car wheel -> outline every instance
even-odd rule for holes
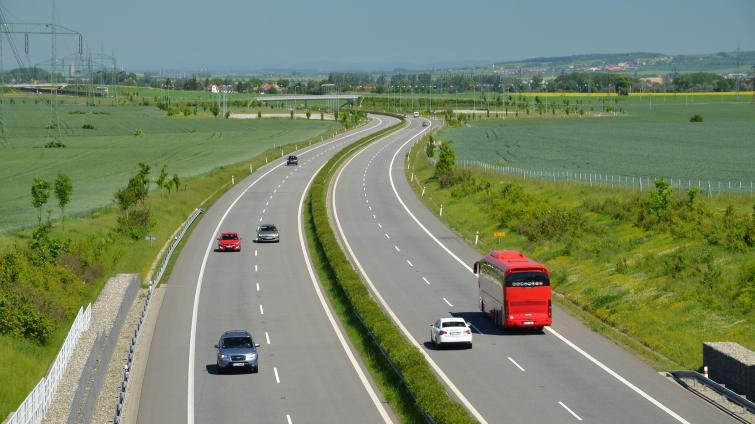
[[[470,341],[467,345],[468,350],[469,349],[472,349],[473,345],[472,341],[471,343]]]
[[[258,366],[254,367],[251,369],[251,373],[258,373]]]
[[[222,374],[224,373],[224,369],[218,364],[216,365],[217,369],[217,374]]]

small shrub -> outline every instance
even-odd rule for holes
[[[79,110],[72,110],[74,111],[69,111],[68,114],[73,115],[82,115],[86,113],[86,112]]]
[[[689,122],[694,123],[703,122],[703,117],[699,114],[694,114],[691,118],[690,116]]]
[[[140,136],[144,134],[142,129],[138,128],[137,128],[133,130],[132,134],[135,136]]]
[[[50,141],[43,146],[46,148],[64,148],[67,146],[63,143],[58,141]]]
[[[96,128],[91,124],[87,123],[82,126],[82,129],[93,130]]]

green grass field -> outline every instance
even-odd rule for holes
[[[534,170],[584,172],[633,176],[661,176],[675,178],[750,182],[755,180],[755,106],[748,97],[712,96],[654,96],[651,110],[649,97],[620,98],[619,105],[626,113],[615,116],[603,113],[601,117],[550,117],[548,112],[541,118],[533,113],[528,116],[521,112],[519,118],[479,120],[469,121],[467,126],[445,129],[440,135],[440,139],[453,141],[452,146],[458,159],[476,160]],[[599,111],[599,99],[583,98],[586,110],[591,105]],[[694,114],[701,114],[705,120],[701,123],[690,123],[689,118]],[[580,97],[569,97],[572,103]]]
[[[72,178],[74,192],[66,214],[81,215],[110,203],[114,192],[134,174],[141,160],[153,166],[153,177],[158,174],[165,163],[171,176],[176,172],[182,177],[203,174],[216,167],[241,162],[277,145],[306,141],[338,125],[332,121],[272,119],[268,120],[239,120],[203,117],[167,117],[166,113],[153,107],[88,107],[63,103],[58,109],[62,127],[60,140],[67,148],[44,148],[50,131],[45,128],[50,121],[50,107],[43,104],[10,104],[6,102],[0,111],[5,127],[5,137],[0,140],[0,179],[3,183],[0,187],[0,232],[5,233],[36,224],[37,211],[31,205],[30,189],[33,178],[38,177],[53,180],[59,170]],[[60,216],[52,198],[47,208],[53,209],[53,219]],[[84,124],[91,124],[95,129],[81,129]],[[142,129],[143,135],[133,135],[135,129]]]

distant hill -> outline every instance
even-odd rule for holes
[[[755,51],[745,51],[741,52],[724,52],[705,54],[673,55],[660,53],[644,52],[613,54],[588,54],[554,57],[540,57],[514,61],[499,62],[494,65],[497,71],[504,74],[519,75],[541,74],[546,76],[551,75],[557,75],[565,72],[586,71],[614,72],[629,73],[640,75],[650,75],[665,74],[675,72],[685,73],[690,72],[709,72],[722,74],[733,73],[741,73],[748,74],[752,72],[752,67],[755,63]]]

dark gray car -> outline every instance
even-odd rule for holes
[[[279,232],[276,226],[272,224],[261,224],[257,229],[257,242],[279,242]]]
[[[259,344],[254,343],[252,336],[249,332],[242,330],[226,331],[220,338],[219,342],[214,346],[217,350],[217,363],[218,371],[222,372],[230,370],[248,370],[254,373],[258,372],[258,355],[257,348]]]

